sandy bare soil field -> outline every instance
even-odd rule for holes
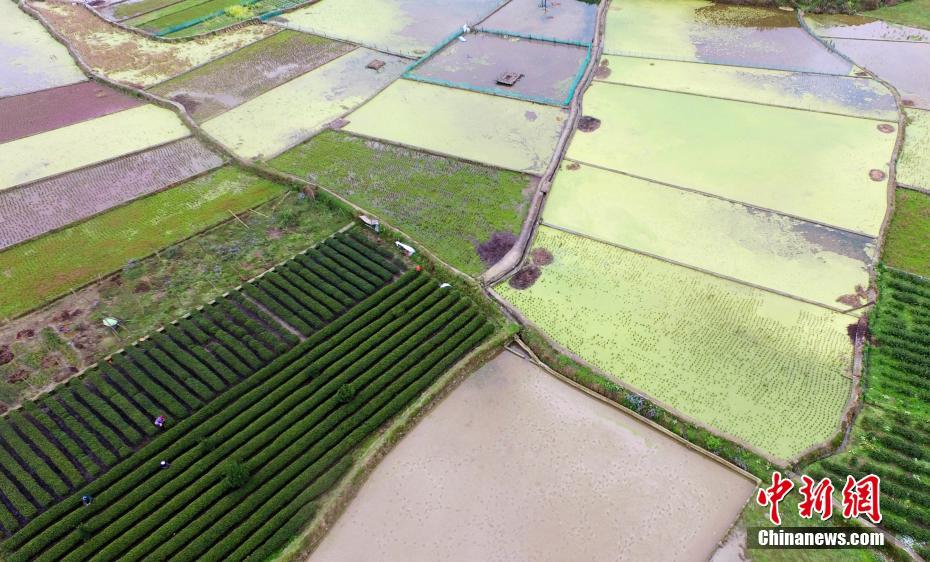
[[[310,559],[315,561],[368,560],[706,560],[741,510],[755,483],[556,379],[506,351],[470,377],[416,427],[378,467]]]

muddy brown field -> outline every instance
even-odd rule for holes
[[[310,559],[316,561],[365,560],[607,560],[707,560],[734,520],[755,486],[752,481],[541,371],[531,363],[505,352],[471,376],[429,415],[384,459]]]

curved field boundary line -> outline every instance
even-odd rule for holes
[[[591,371],[621,387],[626,391],[643,397],[678,419],[707,431],[730,441],[762,458],[771,464],[785,469],[792,464],[791,460],[777,458],[740,438],[731,435],[683,413],[676,408],[627,383],[618,377],[600,369],[570,350],[554,339],[532,321],[525,316],[492,288],[486,288],[486,293],[502,307],[510,317],[514,319],[518,324],[531,328],[543,336],[549,346],[558,352],[567,356],[577,363],[587,366]]]
[[[591,389],[576,382],[553,369],[538,357],[528,345],[524,343],[520,337],[516,335],[515,342],[528,356],[524,359],[534,364],[553,377],[573,388],[591,397],[632,418],[638,422],[660,433],[687,448],[725,467],[757,485],[761,484],[761,479],[741,468],[725,460],[694,444],[655,422]]]
[[[922,40],[924,39],[916,40],[894,39],[862,38],[864,37],[842,37],[827,35],[821,35],[820,37],[827,39],[834,39],[858,41],[884,42],[897,43],[930,43],[930,40]]]
[[[439,378],[392,420],[376,438],[357,452],[352,467],[332,489],[323,497],[321,507],[299,536],[293,539],[274,560],[279,561],[305,560],[309,557],[356,496],[364,484],[383,459],[407,433],[413,430],[420,421],[433,410],[472,373],[499,354],[513,336],[506,328],[499,328],[490,338],[462,358]]]
[[[602,0],[598,8],[593,41],[590,49],[592,56],[588,60],[588,64],[573,94],[573,98],[569,104],[569,116],[566,120],[561,137],[548,166],[541,176],[530,204],[518,238],[513,247],[496,263],[487,269],[480,277],[480,283],[487,288],[503,278],[515,272],[525,258],[530,246],[530,241],[535,235],[536,227],[540,219],[545,200],[561,161],[575,132],[575,126],[581,112],[583,93],[587,86],[592,82],[597,65],[591,63],[600,58],[603,48],[606,16],[609,4],[609,0]]]
[[[850,309],[841,309],[793,295],[782,291],[745,281],[703,268],[667,258],[618,243],[601,239],[585,233],[546,222],[544,219],[538,224],[554,229],[626,251],[634,253],[673,265],[682,267],[727,281],[780,296],[786,298],[822,308],[837,313],[846,315],[858,320],[857,316],[848,313]],[[852,379],[852,377],[844,374],[846,378]]]
[[[626,83],[621,81],[606,79],[596,79],[597,82],[613,85],[679,94],[716,99],[737,103],[742,103],[791,110],[830,115],[883,122],[891,122],[891,120],[878,117],[835,112],[804,108],[771,103],[697,93],[635,84]],[[860,77],[845,76],[841,78],[852,79],[863,79]]]
[[[344,37],[341,38],[326,34],[306,31],[292,25],[285,20],[279,21],[273,21],[272,18],[277,17],[278,14],[274,16],[269,16],[262,22],[268,25],[281,29],[303,34],[316,36],[336,42],[352,45],[385,54],[414,61],[418,59],[408,54],[403,54],[391,51],[382,46],[363,43],[359,43],[350,41]],[[306,7],[305,4],[299,7]]]
[[[833,225],[766,207],[752,204],[703,191],[699,189],[674,184],[604,166],[566,157],[565,161],[572,162],[614,173],[684,191],[717,199],[742,206],[756,209],[831,229],[875,240],[876,236],[862,232]]]
[[[930,188],[925,188],[907,184],[902,183],[898,183],[896,187],[914,191],[919,192],[930,195]]]

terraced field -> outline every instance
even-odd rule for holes
[[[440,154],[511,170],[539,175],[550,161],[567,115],[566,111],[555,107],[399,79],[364,106],[347,116],[347,131]],[[473,119],[474,115],[481,115],[483,119]]]
[[[354,307],[268,365],[224,393],[189,418],[185,418],[80,492],[96,496],[90,508],[81,508],[75,497],[43,513],[7,541],[11,559],[103,559],[113,556],[194,559],[240,560],[248,557],[264,559],[288,541],[315,509],[315,501],[344,473],[350,461],[348,456],[367,436],[404,407],[456,361],[493,331],[493,327],[454,291],[442,290],[427,276],[410,272]],[[230,467],[241,467],[248,476],[244,481],[230,479]],[[158,459],[171,459],[169,469],[159,469]],[[93,532],[88,541],[81,528]]]
[[[864,380],[864,406],[855,424],[850,444],[844,452],[813,465],[809,471],[842,482],[848,473],[860,478],[869,472],[881,475],[882,526],[912,543],[917,553],[925,558],[930,556],[930,418],[930,367],[926,355],[930,322],[930,280],[891,269],[882,271],[879,281],[880,298],[868,326],[875,341],[868,351],[868,363]]]
[[[527,289],[517,289],[504,282],[496,290],[536,325],[573,352],[636,389],[719,432],[730,435],[778,459],[790,459],[812,445],[833,437],[851,390],[852,349],[846,328],[857,318],[735,283],[542,226],[534,244],[553,254],[552,264],[541,267],[541,277]]]
[[[202,122],[235,107],[322,65],[352,50],[354,46],[328,40],[307,34],[285,31],[243,48],[197,69],[151,88],[151,92],[175,100],[183,105],[197,122]]]
[[[532,177],[455,160],[333,131],[327,131],[271,160],[272,166],[333,190],[365,209],[369,209],[416,238],[445,261],[468,274],[478,275],[489,264],[483,263],[476,247],[492,240],[495,233],[516,236],[527,212],[527,194],[533,183]]]
[[[71,59],[66,49],[49,35],[38,22],[20,10],[15,2],[5,2],[0,5],[0,76],[0,97],[11,96],[82,82],[87,79]]]
[[[176,187],[130,203],[81,223],[19,245],[0,253],[0,270],[5,273],[4,293],[6,297],[0,304],[0,317],[14,317],[123,266],[131,259],[139,259],[221,222],[232,219],[233,214],[252,208],[285,192],[281,186],[245,173],[233,167],[226,167]]]
[[[204,123],[203,128],[232,151],[243,158],[269,159],[294,146],[321,131],[325,126],[366,101],[400,75],[408,63],[404,60],[365,49],[356,49]],[[365,67],[374,59],[384,60],[386,66],[376,71]]]
[[[180,139],[189,136],[190,132],[176,115],[169,110],[150,105],[143,105],[138,107],[12,141],[0,144],[0,158],[6,163],[0,174],[0,191],[11,187],[45,178]]]
[[[87,218],[145,195],[167,188],[221,166],[224,159],[208,149],[199,140],[189,137],[184,139],[103,163],[0,192],[0,206],[4,213],[0,226],[0,249],[8,247]]]

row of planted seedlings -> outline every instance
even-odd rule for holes
[[[266,311],[272,310],[306,336],[385,284],[400,268],[390,253],[360,234],[344,234],[281,265],[279,270],[247,284],[245,293],[257,296],[255,300],[236,291],[206,306],[118,353],[70,382],[0,419],[0,531],[7,537],[32,518],[124,458],[156,433],[155,417],[166,416],[169,425],[185,417],[295,345],[299,339]]]
[[[312,510],[315,502],[347,469],[351,452],[383,424],[409,404],[452,365],[496,330],[470,300],[425,273],[408,272],[364,301],[242,383],[150,443],[81,492],[96,495],[92,505],[82,506],[77,496],[44,513],[5,543],[10,560],[94,560],[131,559],[225,560],[264,559],[282,547]],[[161,459],[171,462],[168,468],[160,468]]]
[[[845,453],[821,461],[810,468],[810,472],[844,484],[847,473],[859,477],[872,473],[881,476],[882,526],[910,543],[925,558],[930,556],[930,429],[930,335],[930,281],[899,271],[883,269],[879,277],[880,298],[870,318],[872,342],[868,349],[866,374],[863,381],[865,404],[854,429],[851,448]]]

